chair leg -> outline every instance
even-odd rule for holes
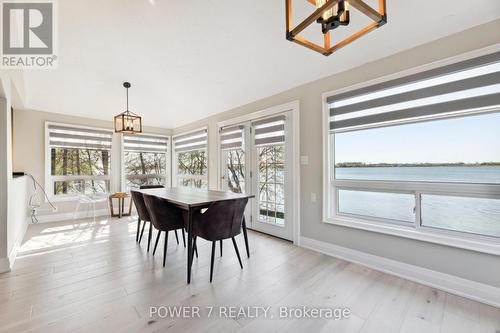
[[[161,233],[161,230],[158,230],[158,232],[155,243],[153,251],[153,255],[154,257],[157,248],[157,244],[158,245]]]
[[[143,221],[143,224],[139,239],[138,243],[139,242],[140,243],[142,239],[145,227],[147,223],[145,222],[147,221]]]
[[[137,243],[139,240],[140,228],[141,222],[140,218],[138,218],[137,225],[136,240]]]
[[[232,237],[232,240],[235,250],[236,253],[239,261],[240,267],[242,270],[243,268],[241,259],[238,249],[237,244],[234,237]]]
[[[177,230],[174,230],[175,236],[176,237],[177,245],[179,245],[179,240]]]
[[[223,242],[224,241],[220,240],[220,255],[222,258],[223,250]]]
[[[166,257],[167,250],[168,238],[168,233],[170,232],[166,231],[165,234],[164,245],[163,262],[163,267],[165,267]]]
[[[197,239],[197,236],[194,236],[193,239],[193,248],[194,250],[192,252],[191,261],[193,261],[194,254],[196,253],[196,257],[198,258],[197,251],[197,247],[196,243]]]
[[[211,259],[210,276],[210,283],[212,282],[213,274],[214,260],[216,244],[216,241],[213,241],[212,244]]]
[[[184,247],[186,248],[185,234],[184,229],[183,227],[182,230],[182,235]]]
[[[248,258],[250,258],[249,246],[247,233],[246,222],[244,217],[243,216],[243,220],[242,227],[243,233],[245,244],[247,255]]]
[[[76,219],[76,216],[80,206],[80,201],[78,201],[73,214],[73,219]]]
[[[153,223],[149,222],[150,224],[149,228],[148,241],[147,251],[148,253],[150,249],[150,245],[152,236],[152,224]]]

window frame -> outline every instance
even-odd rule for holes
[[[209,171],[210,173],[210,160],[209,151],[210,137],[207,125],[189,131],[181,132],[171,136],[171,162],[172,186],[179,187],[186,187],[181,185],[180,185],[179,181],[182,179],[205,180],[207,184],[207,190],[211,189],[210,188]],[[199,132],[204,130],[206,131],[207,143],[205,148],[201,149],[195,149],[191,151],[205,151],[206,161],[207,159],[207,170],[206,175],[179,176],[178,173],[177,154],[180,154],[175,151],[175,143],[174,141],[176,137],[187,135],[191,133]]]
[[[45,189],[49,199],[54,202],[75,201],[79,199],[78,195],[67,194],[57,195],[54,194],[54,181],[60,181],[85,180],[105,180],[109,181],[109,192],[112,192],[114,187],[114,179],[115,171],[113,159],[114,142],[114,131],[106,128],[88,126],[84,126],[72,124],[46,121],[44,126],[45,144],[45,168],[44,172],[45,184]],[[51,173],[51,152],[49,130],[50,125],[70,127],[77,129],[93,130],[110,132],[112,135],[110,154],[111,158],[110,162],[109,175],[100,175],[92,176],[84,175],[80,176],[74,175],[60,176],[53,176]]]
[[[330,115],[328,97],[352,90],[361,88],[449,64],[482,55],[477,53],[462,56],[422,66],[377,79],[322,94],[323,124],[323,223],[331,224],[407,238],[497,255],[500,255],[500,237],[489,236],[425,226],[421,223],[421,196],[427,194],[481,198],[500,199],[500,184],[478,184],[412,181],[345,180],[335,179],[334,171],[335,145],[335,137],[330,135]],[[394,193],[410,193],[415,195],[415,223],[396,223],[392,220],[380,218],[373,218],[357,215],[338,212],[338,189],[363,190]],[[496,113],[500,112],[500,107],[465,112],[455,115],[442,115],[430,116],[420,119],[404,120],[388,124],[380,124],[369,126],[369,128],[380,128],[397,125],[467,116],[478,114]],[[483,54],[491,53],[491,50],[482,51]],[[357,128],[345,130],[347,131],[360,130]]]
[[[165,182],[165,187],[170,187],[172,183],[172,171],[171,173],[172,165],[172,155],[171,153],[173,145],[172,144],[172,136],[168,135],[149,133],[141,133],[140,136],[162,137],[167,139],[167,151],[165,152],[166,156],[166,173],[159,176],[164,176],[166,181]],[[126,191],[127,186],[126,185],[125,157],[124,140],[124,135],[120,135],[120,163],[121,167],[120,178],[120,183],[121,191]],[[144,177],[147,178],[147,175]]]

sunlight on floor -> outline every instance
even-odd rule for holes
[[[129,234],[133,234],[136,232],[137,224],[136,218],[112,219],[105,217],[94,222],[92,219],[39,224],[29,226],[28,230],[23,243],[18,253],[18,258],[27,257],[86,246],[91,243],[103,243],[108,241],[112,228],[127,228]]]

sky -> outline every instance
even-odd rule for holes
[[[500,113],[466,117],[380,128],[363,130],[354,132],[338,133],[335,137],[335,162],[396,163],[446,163],[463,162],[467,163],[484,162],[500,162]]]

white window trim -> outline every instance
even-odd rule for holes
[[[500,255],[500,239],[492,237],[471,234],[422,226],[420,224],[420,207],[417,203],[415,215],[417,221],[409,227],[398,223],[384,223],[383,219],[368,218],[345,214],[339,214],[334,210],[339,206],[334,204],[337,199],[331,183],[332,178],[330,161],[332,149],[329,125],[330,121],[329,108],[327,98],[334,95],[409,75],[487,54],[500,50],[500,43],[489,47],[407,70],[359,84],[328,92],[322,94],[323,120],[323,222],[329,224],[386,234],[423,241],[496,255]],[[493,198],[500,198],[500,185],[462,184],[423,182],[366,181],[359,180],[335,180],[338,187],[379,190],[394,192],[409,191],[419,196],[422,191],[426,194],[440,194],[462,196]],[[442,116],[437,116],[436,119],[442,119]],[[484,112],[492,112],[492,110],[485,110]]]
[[[222,121],[216,123],[216,131],[213,138],[216,143],[216,150],[217,158],[216,162],[217,182],[217,188],[222,191],[222,183],[220,182],[221,170],[221,158],[220,139],[219,132],[222,127],[237,125],[252,121],[260,118],[264,118],[284,113],[291,110],[293,128],[290,129],[293,131],[293,138],[291,141],[291,149],[292,151],[291,162],[293,166],[292,171],[292,176],[293,182],[289,187],[293,194],[290,200],[290,206],[293,211],[293,241],[294,245],[300,246],[300,226],[301,222],[300,213],[301,200],[300,185],[300,177],[301,173],[300,162],[300,100],[295,100],[290,102],[270,107],[265,109]]]
[[[210,189],[210,182],[209,178],[210,168],[210,160],[209,151],[210,137],[208,129],[208,126],[203,126],[189,131],[181,132],[176,134],[171,137],[171,148],[172,156],[171,160],[172,180],[171,185],[174,187],[181,187],[178,182],[182,179],[206,180],[207,184],[207,189]],[[187,135],[188,134],[198,132],[204,130],[207,132],[207,144],[205,149],[198,149],[198,151],[205,150],[207,161],[207,172],[205,176],[197,175],[193,175],[179,176],[178,173],[177,158],[177,154],[175,151],[174,139],[179,136]]]
[[[166,180],[165,187],[171,187],[172,183],[172,174],[171,170],[172,166],[172,156],[171,151],[173,146],[172,143],[172,137],[168,135],[157,134],[151,133],[141,133],[140,136],[146,136],[167,138],[168,140],[167,144],[166,161],[166,174],[160,174],[157,176],[164,176]],[[125,191],[126,187],[126,177],[124,157],[125,150],[124,149],[124,136],[120,135],[120,180],[120,191]]]
[[[54,189],[53,184],[55,179],[60,180],[85,179],[110,180],[110,192],[112,192],[114,187],[114,176],[116,173],[116,165],[113,161],[115,157],[113,153],[114,147],[112,142],[111,153],[110,174],[106,176],[75,176],[71,175],[67,176],[51,176],[51,155],[49,131],[49,126],[51,125],[72,127],[75,128],[110,132],[114,137],[114,131],[106,128],[85,126],[78,125],[67,123],[63,123],[46,121],[44,126],[45,134],[45,168],[44,172],[45,180],[45,189],[50,200],[54,202],[76,201],[79,199],[77,195],[53,195]]]

